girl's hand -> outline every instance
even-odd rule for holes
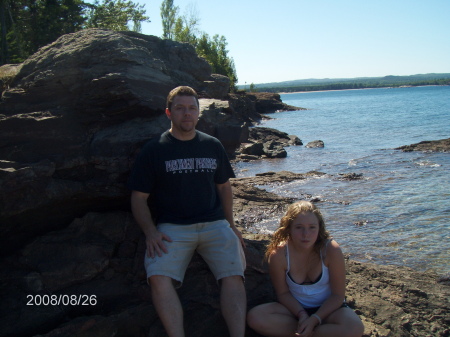
[[[317,319],[313,317],[308,316],[307,318],[302,321],[299,320],[298,327],[296,334],[296,336],[305,337],[311,337],[313,334],[314,329],[318,324]]]
[[[297,330],[295,334],[295,335],[300,336],[304,336],[300,333],[303,331],[303,323],[310,318],[309,317],[309,316],[305,310],[300,310],[298,314],[298,323]]]

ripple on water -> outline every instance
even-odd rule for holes
[[[402,160],[400,165],[396,163],[383,163],[378,171],[368,170],[363,179],[354,181],[337,180],[335,175],[326,175],[279,185],[269,185],[260,187],[283,196],[307,200],[314,198],[320,200],[319,206],[323,213],[329,230],[345,251],[358,260],[385,264],[404,265],[419,270],[434,269],[440,274],[450,272],[449,259],[450,238],[449,229],[450,209],[448,204],[449,196],[444,183],[442,187],[437,182],[447,175],[442,169],[442,165],[411,165],[411,160]],[[266,219],[255,225],[252,232],[271,233],[278,227],[279,217],[272,219]]]

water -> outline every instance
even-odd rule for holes
[[[326,144],[324,149],[310,149],[303,146],[287,147],[288,158],[236,164],[237,177],[251,176],[261,172],[285,170],[300,173],[316,170],[327,173],[326,176],[284,184],[280,186],[262,186],[267,190],[302,200],[307,193],[323,200],[318,205],[324,214],[328,229],[340,244],[344,252],[350,254],[353,259],[375,263],[407,266],[422,271],[433,269],[441,275],[450,274],[450,153],[428,153],[416,152],[404,153],[393,148],[426,140],[436,140],[450,137],[450,86],[431,86],[425,87],[315,92],[280,95],[284,103],[309,109],[302,111],[284,112],[270,115],[276,119],[264,122],[261,126],[274,128],[297,136],[306,144],[314,140],[322,140]],[[276,228],[279,218],[274,218],[260,224],[252,231],[271,232]],[[362,179],[354,181],[345,181],[337,179],[343,173],[362,173]]]

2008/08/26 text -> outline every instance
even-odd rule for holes
[[[46,294],[42,295],[36,294],[38,295],[27,295],[27,306],[57,306],[61,305],[66,306],[86,306],[90,305],[94,306],[97,304],[97,300],[96,295],[66,295],[68,294],[50,295]]]

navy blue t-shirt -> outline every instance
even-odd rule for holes
[[[153,210],[157,223],[189,224],[219,220],[225,218],[218,193],[215,184],[222,184],[235,176],[225,151],[221,143],[215,138],[196,130],[196,135],[192,140],[181,141],[172,136],[170,132],[166,130],[161,136],[151,140],[143,148],[135,162],[128,184],[129,189],[151,194],[154,205]]]

